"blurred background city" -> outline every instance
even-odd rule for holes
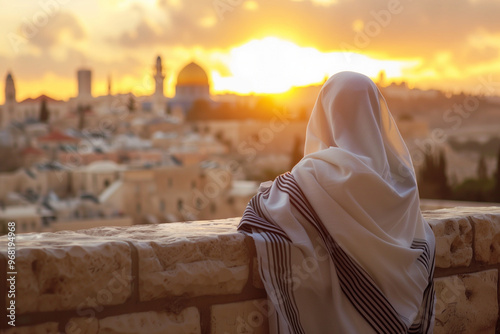
[[[4,94],[0,94],[0,233],[5,234],[8,220],[17,222],[18,233],[84,229],[90,227],[164,223],[240,216],[261,183],[289,170],[302,158],[307,121],[323,81],[339,71],[350,70],[369,75],[379,86],[411,152],[417,174],[423,209],[444,207],[461,200],[480,207],[500,202],[500,38],[499,1],[489,0],[432,1],[292,0],[257,1],[253,0],[26,0],[14,2],[0,1],[0,72]]]

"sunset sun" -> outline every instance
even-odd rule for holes
[[[227,66],[231,75],[223,76],[217,71],[211,72],[215,91],[232,91],[243,94],[252,93],[281,93],[295,87],[321,83],[326,77],[343,70],[351,70],[363,73],[373,78],[377,76],[380,71],[384,71],[389,79],[401,79],[403,69],[415,65],[416,61],[383,60],[368,56],[354,53],[347,53],[335,51],[323,52],[313,47],[299,46],[293,42],[274,37],[267,37],[259,40],[252,40],[244,44],[231,49],[227,58]]]

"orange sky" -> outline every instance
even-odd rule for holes
[[[388,0],[274,0],[270,1],[240,0],[71,0],[34,0],[12,1],[0,0],[1,11],[0,42],[0,74],[3,79],[9,69],[14,74],[19,100],[44,93],[55,98],[66,99],[76,94],[76,70],[84,65],[93,69],[93,95],[106,94],[107,78],[111,74],[113,93],[132,91],[136,94],[149,94],[153,92],[152,69],[156,56],[161,54],[165,67],[167,95],[172,96],[177,72],[193,59],[210,72],[213,93],[229,90],[241,93],[283,91],[294,85],[300,86],[322,82],[325,76],[347,69],[361,72],[373,77],[381,70],[385,70],[390,80],[407,80],[411,85],[423,88],[437,88],[453,92],[470,91],[500,95],[500,2],[495,0]],[[0,104],[5,97],[0,93]]]

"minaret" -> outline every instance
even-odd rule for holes
[[[108,75],[108,96],[111,96],[111,75]]]
[[[16,99],[16,91],[14,81],[12,75],[9,71],[6,76],[5,87],[5,101],[3,110],[0,116],[0,127],[5,126],[15,119],[15,111],[17,102]]]
[[[156,85],[155,87],[155,91],[154,95],[164,97],[164,80],[165,76],[163,74],[162,66],[161,62],[161,58],[159,55],[156,60],[155,74],[154,77]]]
[[[9,71],[6,78],[5,89],[5,104],[14,104],[17,102],[16,99],[16,91],[14,81],[12,76],[10,72]]]

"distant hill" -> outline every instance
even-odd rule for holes
[[[35,98],[28,98],[20,102],[21,103],[42,103],[40,102],[44,100],[47,102],[62,102],[64,101],[54,99],[46,95],[43,94]]]

